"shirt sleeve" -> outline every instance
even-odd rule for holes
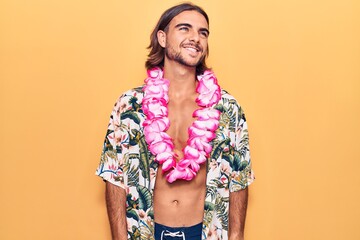
[[[247,187],[255,180],[255,176],[251,166],[251,162],[249,144],[249,137],[247,124],[246,120],[245,115],[241,107],[237,106],[234,109],[236,118],[235,125],[235,142],[233,159],[231,169],[232,169],[231,176],[230,187],[229,185],[230,192],[238,191]]]
[[[121,109],[123,96],[121,96],[115,104],[111,114],[110,119],[105,138],[102,152],[99,165],[96,171],[96,175],[102,177],[104,181],[107,181],[117,186],[121,187],[125,189],[124,176],[124,163],[123,158],[124,152],[128,147],[128,132],[122,124],[121,117]]]

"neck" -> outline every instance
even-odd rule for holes
[[[196,68],[194,67],[188,67],[178,64],[175,66],[168,66],[165,61],[164,70],[164,78],[168,79],[170,81],[169,92],[169,94],[168,92],[170,98],[181,98],[185,96],[189,96],[189,94],[193,94],[196,93]]]

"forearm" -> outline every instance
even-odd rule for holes
[[[112,237],[113,240],[127,240],[127,235],[126,212],[126,195],[125,190],[106,181],[106,199],[107,211],[111,229]]]
[[[246,215],[247,206],[248,198],[248,188],[235,192],[231,192],[230,194],[229,211],[229,230],[228,234],[229,236],[229,240],[244,240],[244,231]]]

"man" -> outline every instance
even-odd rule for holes
[[[124,93],[116,103],[111,116],[100,164],[96,173],[106,181],[106,201],[113,239],[244,239],[244,229],[248,192],[248,186],[254,179],[249,155],[247,125],[243,112],[233,97],[219,87],[215,75],[206,67],[205,60],[208,53],[209,20],[207,15],[200,7],[187,3],[172,7],[164,12],[151,35],[150,53],[146,64],[148,75],[144,85]]]

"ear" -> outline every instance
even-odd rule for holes
[[[166,44],[166,33],[164,31],[160,30],[157,33],[157,37],[159,45],[164,48],[165,48]]]

